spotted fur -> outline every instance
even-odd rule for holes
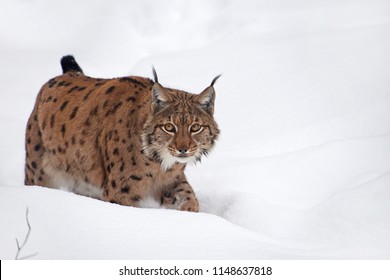
[[[193,94],[178,90],[163,87],[158,81],[156,72],[153,68],[154,81],[146,78],[132,76],[112,79],[97,79],[86,76],[72,56],[65,56],[61,62],[64,74],[50,80],[41,88],[27,125],[26,136],[25,185],[36,185],[69,190],[76,193],[123,205],[142,207],[145,201],[152,200],[162,207],[191,211],[199,211],[198,202],[191,186],[183,173],[187,163],[198,161],[212,149],[219,133],[218,127],[213,117],[215,96],[214,84],[219,75],[201,94]]]

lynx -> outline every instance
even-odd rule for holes
[[[73,56],[66,56],[61,59],[63,74],[48,81],[40,90],[27,125],[26,138],[25,184],[42,186],[68,190],[75,193],[126,206],[145,207],[148,201],[153,201],[157,207],[198,212],[199,208],[198,200],[184,173],[187,163],[196,162],[211,151],[219,134],[219,129],[213,117],[215,97],[214,84],[220,75],[213,79],[211,85],[199,94],[192,94],[184,91],[163,87],[159,82],[155,69],[153,68],[154,81],[147,78],[133,76],[110,79],[99,79],[85,76]]]

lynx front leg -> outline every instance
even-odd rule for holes
[[[182,181],[174,184],[166,188],[165,189],[162,194],[161,201],[162,206],[166,208],[171,208],[179,210],[195,212],[199,212],[199,204],[197,199],[192,188],[187,181]]]
[[[152,180],[153,178],[150,173],[142,168],[146,167],[140,147],[138,150],[130,140],[126,141],[119,141],[119,139],[126,139],[127,135],[122,135],[118,132],[119,128],[112,130],[108,130],[104,138],[107,139],[107,143],[105,147],[105,151],[102,155],[106,178],[103,188],[104,189],[103,200],[127,206],[140,207],[140,201],[144,200],[150,193],[150,187],[153,185]]]
[[[108,202],[115,203],[126,206],[140,207],[139,202],[144,199],[148,196],[147,187],[143,186],[143,182],[139,181],[135,181],[131,177],[128,179],[123,181],[114,179],[109,177],[110,179],[107,186],[104,187],[103,200]]]

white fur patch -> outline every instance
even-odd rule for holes
[[[45,170],[50,178],[50,187],[67,191],[86,196],[99,199],[103,199],[103,190],[97,187],[82,180],[77,180],[61,171],[58,170],[51,167],[44,159]]]
[[[139,201],[139,207],[142,208],[160,208],[160,203],[154,199],[150,196],[147,197]]]
[[[160,153],[160,154],[162,161],[161,166],[163,170],[167,170],[171,168],[175,163],[194,163],[196,162],[196,158],[195,156],[183,158],[181,158],[173,156],[172,155],[168,150],[164,150],[164,151]]]
[[[77,194],[99,199],[103,199],[103,190],[91,184],[87,183],[83,181],[79,181],[72,187],[66,189]]]

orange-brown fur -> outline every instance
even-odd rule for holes
[[[142,206],[141,201],[150,196],[164,207],[198,212],[199,206],[195,194],[184,174],[187,159],[198,159],[211,149],[219,132],[218,128],[212,117],[214,97],[210,100],[206,98],[210,92],[215,93],[211,85],[205,94],[196,95],[172,89],[168,89],[149,79],[140,77],[128,77],[112,79],[94,79],[71,69],[47,82],[40,91],[27,125],[26,140],[25,184],[59,188],[67,188],[73,192],[124,205]],[[181,161],[181,155],[184,162],[164,163],[164,156]],[[176,131],[173,133],[166,130],[166,123],[172,123]],[[199,128],[193,124],[198,122],[203,126],[200,132],[191,132]],[[212,101],[211,106],[205,103]]]

